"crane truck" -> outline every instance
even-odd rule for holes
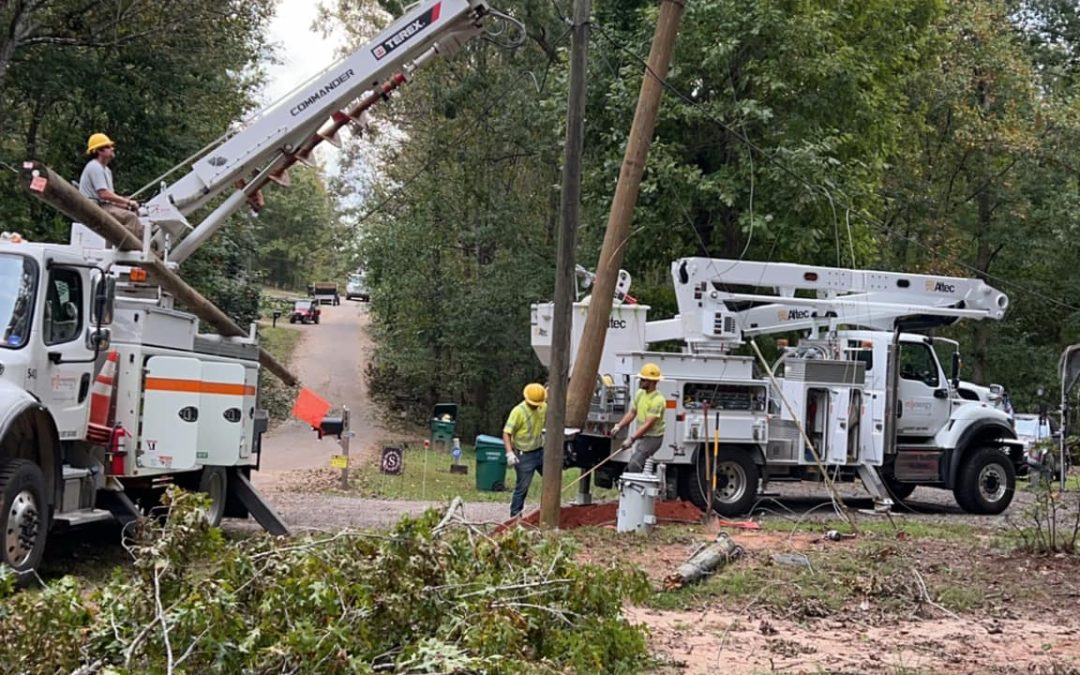
[[[994,405],[960,397],[960,352],[952,352],[950,374],[942,367],[933,339],[919,332],[965,319],[1001,319],[1009,303],[1006,295],[977,279],[725,259],[685,258],[674,261],[671,269],[679,313],[672,319],[647,321],[649,306],[616,302],[611,315],[598,380],[585,428],[573,439],[566,455],[571,466],[597,467],[596,484],[608,488],[630,457],[618,447],[625,431],[612,438],[611,429],[629,407],[638,370],[646,362],[658,364],[665,376],[658,389],[667,397],[664,441],[654,460],[663,467],[668,492],[728,516],[747,513],[771,480],[861,480],[880,508],[887,509],[921,485],[951,490],[959,506],[970,513],[1000,513],[1011,503],[1016,476],[1026,469],[1008,414]],[[802,332],[807,334],[794,346],[783,345],[779,361],[768,364],[755,344],[753,357],[733,353],[758,336]],[[532,307],[532,345],[542,363],[550,357],[553,305],[539,304]],[[576,353],[588,308],[587,299],[574,305],[571,354]],[[648,351],[649,346],[675,342],[680,351]]]
[[[254,328],[246,335],[200,334],[198,316],[174,306],[180,283],[163,284],[236,211],[261,201],[260,189],[270,182],[287,185],[289,167],[309,160],[321,141],[334,143],[341,128],[365,125],[366,110],[412,79],[413,72],[438,56],[449,56],[483,32],[490,17],[513,21],[479,0],[427,0],[412,6],[363,47],[337,62],[241,128],[223,137],[183,164],[190,169],[171,184],[160,178],[157,192],[140,210],[141,241],[125,235],[113,219],[36,161],[23,164],[24,178],[31,193],[83,222],[74,224],[69,244],[34,243],[7,233],[0,242],[0,455],[0,561],[26,580],[41,560],[48,534],[89,522],[137,517],[137,500],[174,483],[209,493],[212,504],[208,515],[215,524],[224,515],[252,515],[272,533],[285,533],[287,528],[251,487],[248,477],[258,466],[266,415],[258,409],[259,350]],[[188,216],[222,198],[197,226],[190,225]],[[227,316],[205,309],[211,321],[228,324]],[[179,299],[199,297],[191,291]]]

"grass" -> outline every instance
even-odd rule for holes
[[[272,420],[277,421],[285,419],[289,416],[295,392],[293,388],[286,386],[276,377],[263,370],[259,373],[260,385],[260,406],[268,411]],[[287,365],[302,335],[301,331],[285,326],[260,325],[259,329],[260,345],[280,362]]]
[[[301,331],[285,326],[274,326],[265,325],[259,327],[260,345],[280,361],[288,363],[302,335]]]
[[[1066,477],[1065,488],[1066,492],[1080,492],[1080,475],[1074,470]],[[1031,482],[1026,478],[1017,478],[1017,491],[1028,489]],[[1059,482],[1055,479],[1052,483],[1053,489],[1057,490],[1059,487]]]
[[[990,602],[979,585],[964,582],[969,573],[957,571],[936,561],[936,554],[927,557],[928,546],[937,551],[944,547],[976,550],[986,545],[983,529],[955,524],[901,523],[904,539],[897,539],[898,531],[886,522],[860,523],[859,538],[845,543],[793,548],[775,535],[792,531],[793,523],[765,522],[761,536],[771,537],[772,543],[766,548],[752,547],[744,558],[726,565],[704,581],[675,590],[657,590],[645,604],[658,610],[699,611],[718,606],[737,611],[753,606],[799,620],[837,615],[845,612],[865,610],[877,615],[908,616],[918,606],[931,613],[919,588],[919,578],[925,585],[932,601],[951,611],[970,612],[984,607]],[[602,528],[586,528],[565,533],[600,558],[613,557],[649,570],[662,560],[666,572],[674,572],[670,547],[681,545],[687,558],[704,539],[700,526],[671,526],[656,529],[647,535],[630,538]],[[800,527],[797,534],[804,543],[808,533],[844,528],[842,522],[805,524]],[[777,559],[773,554],[805,554],[811,566],[792,564],[791,557]],[[657,558],[656,549],[667,546],[669,551]],[[731,532],[737,542],[741,538],[739,532]],[[745,537],[759,536],[748,532]]]
[[[463,446],[459,463],[467,467],[467,474],[450,474],[451,455],[445,451],[410,445],[404,449],[404,469],[400,475],[390,475],[379,472],[376,467],[353,473],[352,486],[364,496],[374,498],[416,501],[446,501],[460,495],[465,501],[476,501],[509,502],[515,479],[515,472],[511,469],[506,470],[505,491],[500,492],[480,491],[476,489],[476,473],[475,452],[471,446]],[[564,500],[571,499],[576,493],[577,487],[566,489],[580,474],[580,468],[563,471]],[[542,479],[538,474],[531,484],[527,501],[534,504],[539,501]],[[616,491],[593,488],[593,495],[596,501],[618,495]]]
[[[859,533],[890,537],[903,533],[908,539],[931,539],[974,543],[987,532],[978,527],[960,523],[919,521],[903,519],[894,521],[877,519],[873,520],[862,519],[855,522]],[[805,533],[823,533],[830,530],[836,530],[844,534],[852,532],[851,526],[841,521],[811,522],[797,523],[785,520],[766,520],[761,523],[764,530],[768,531],[789,533],[794,530]]]
[[[797,619],[809,619],[829,616],[859,606],[864,601],[876,611],[897,615],[910,612],[920,599],[915,574],[911,571],[915,561],[891,542],[865,541],[856,546],[806,552],[812,567],[790,564],[774,559],[770,552],[757,551],[734,563],[700,583],[672,591],[657,591],[651,599],[648,606],[665,610],[699,610],[721,601],[730,608],[759,607]],[[934,601],[951,610],[967,611],[983,606],[985,599],[977,589],[948,584],[942,586]],[[924,575],[931,597],[938,588]]]

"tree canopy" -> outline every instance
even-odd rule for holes
[[[1077,44],[1080,9],[1054,0],[918,0],[804,3],[784,0],[688,2],[623,265],[635,278],[634,294],[660,318],[676,311],[669,273],[671,259],[692,254],[977,276],[1009,293],[1013,304],[1004,322],[970,323],[945,331],[965,344],[967,378],[1007,385],[1020,405],[1033,405],[1036,387],[1054,381],[1053,364],[1061,347],[1078,337],[1075,267],[1080,257],[1073,235],[1077,227]],[[371,286],[378,349],[375,388],[397,403],[422,409],[441,399],[466,405],[468,430],[493,430],[528,380],[545,376],[529,346],[529,304],[552,296],[554,244],[567,80],[566,3],[514,0],[499,7],[525,22],[529,39],[513,51],[477,40],[451,60],[428,69],[377,115],[399,135],[382,134],[347,147],[347,162],[373,157],[383,170],[364,190],[365,201],[351,214],[362,238],[361,255]],[[578,258],[587,267],[595,266],[658,10],[654,2],[599,0],[594,4],[589,59],[584,191]],[[330,15],[366,31],[350,35],[357,42],[374,34],[373,17],[397,7],[341,1],[330,6]]]

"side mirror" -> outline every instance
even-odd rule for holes
[[[94,286],[91,311],[91,322],[96,325],[109,325],[113,322],[116,282],[114,277],[105,275],[98,279]]]
[[[959,388],[959,381],[962,362],[961,355],[957,352],[952,352],[951,375],[950,379],[951,379],[954,389]]]
[[[111,330],[108,328],[96,328],[88,331],[86,338],[86,348],[97,353],[108,350],[111,344]]]

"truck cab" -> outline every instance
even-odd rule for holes
[[[356,299],[366,303],[370,300],[370,293],[364,275],[358,272],[350,275],[346,287],[346,299],[351,300]]]

